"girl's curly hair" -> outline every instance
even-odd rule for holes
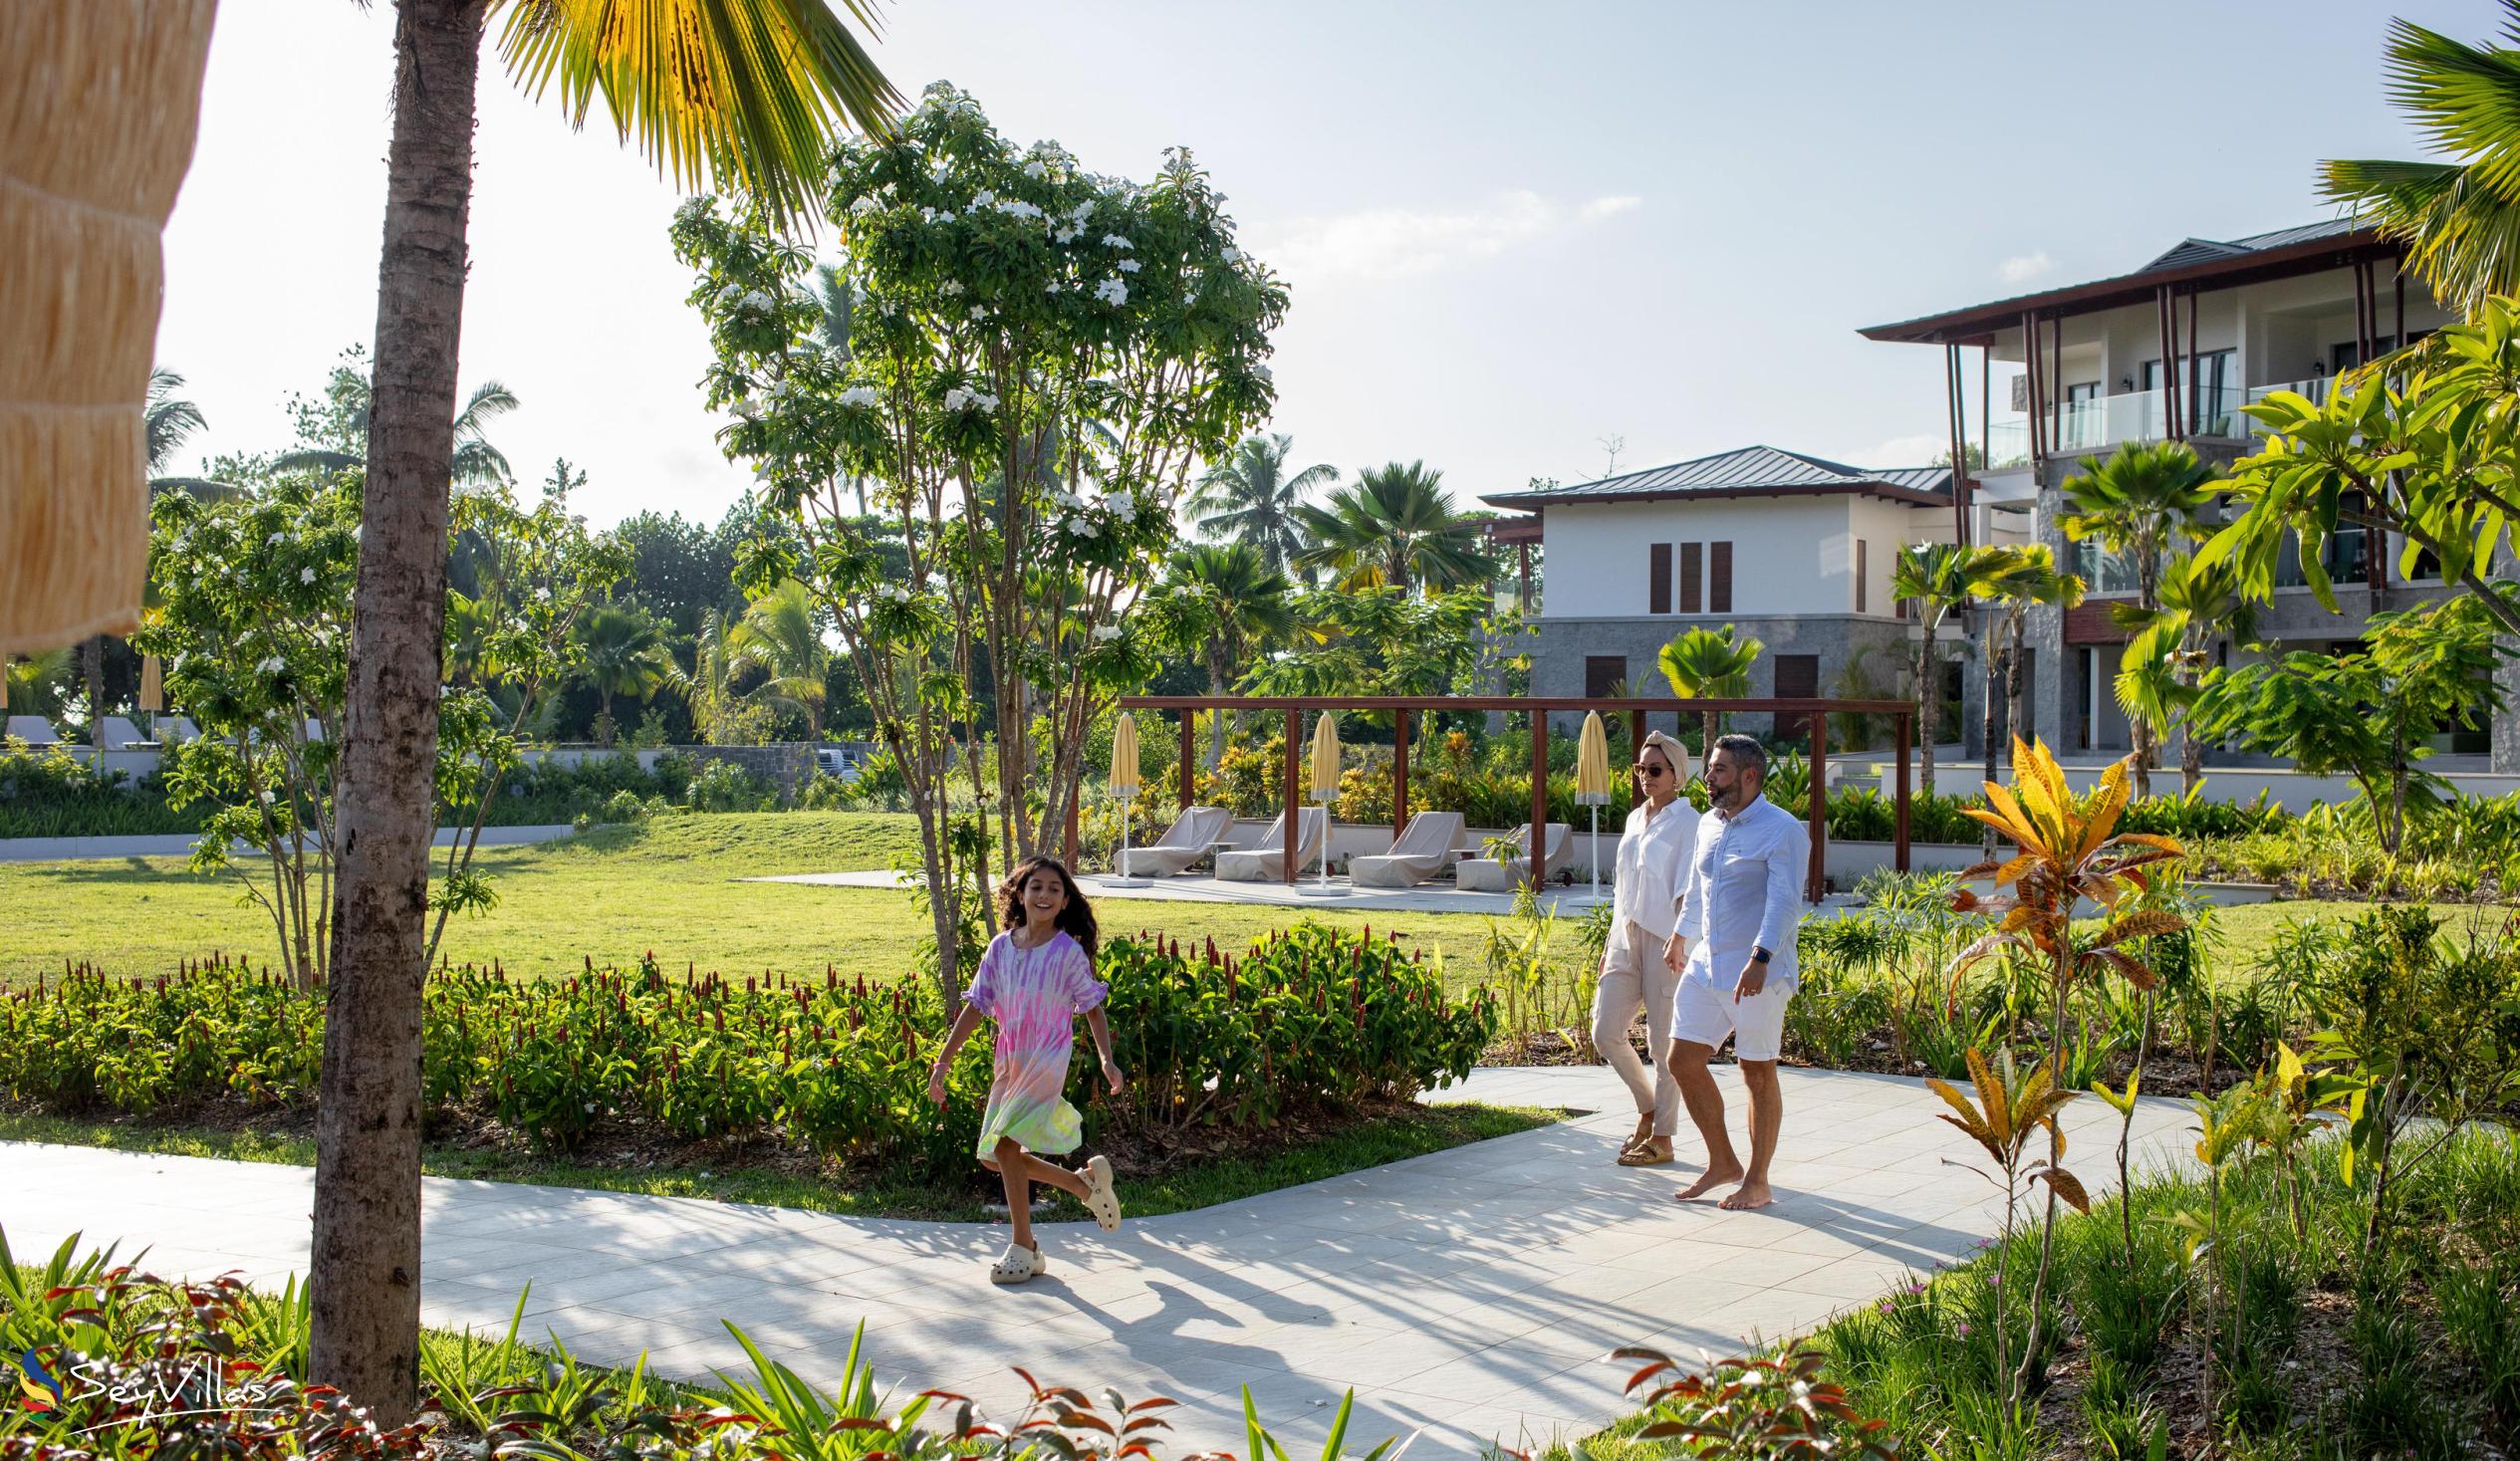
[[[1009,932],[1022,928],[1027,921],[1023,903],[1025,885],[1037,870],[1056,874],[1064,888],[1068,899],[1054,921],[1056,927],[1070,935],[1092,959],[1098,955],[1099,932],[1096,917],[1079,884],[1061,860],[1047,855],[1035,855],[1018,862],[998,889],[997,910],[1002,928]]]

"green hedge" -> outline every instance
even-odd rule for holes
[[[830,1157],[936,1170],[968,1164],[990,1079],[989,1041],[973,1040],[951,1073],[949,1105],[941,1119],[925,1099],[928,1064],[948,1022],[934,986],[922,980],[798,982],[664,973],[651,958],[632,971],[593,970],[559,981],[512,981],[498,969],[441,969],[428,979],[423,1004],[423,1093],[431,1112],[461,1107],[492,1115],[550,1149],[570,1149],[601,1120],[619,1117],[676,1137],[781,1129]],[[1255,1128],[1464,1078],[1496,1031],[1495,1001],[1485,990],[1447,1001],[1437,971],[1397,944],[1307,923],[1257,942],[1239,956],[1141,937],[1110,940],[1101,959],[1117,1056],[1133,1083],[1118,1101],[1097,1091],[1099,1069],[1081,1023],[1069,1094],[1095,1133],[1107,1126]],[[0,1092],[49,1109],[166,1112],[210,1102],[292,1106],[314,1099],[321,1063],[323,997],[219,957],[154,980],[117,981],[77,971],[0,999]]]

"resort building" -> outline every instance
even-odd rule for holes
[[[1595,481],[1484,496],[1490,506],[1530,515],[1500,539],[1541,539],[1546,563],[1570,568],[1548,577],[1537,617],[1531,692],[1542,697],[1669,694],[1656,660],[1662,646],[1691,627],[1731,625],[1765,645],[1752,673],[1751,696],[1898,696],[1910,633],[1904,607],[1890,594],[1893,559],[1906,542],[1951,541],[1964,512],[1971,541],[2025,541],[2030,524],[2024,514],[1985,506],[1955,507],[1948,465],[1880,471],[1765,446],[1754,446]],[[1952,665],[1953,694],[1966,694],[1965,677]]]

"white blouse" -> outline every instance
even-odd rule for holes
[[[1641,803],[1629,813],[1617,855],[1615,914],[1621,921],[1635,921],[1657,937],[1667,938],[1674,930],[1680,878],[1686,873],[1697,831],[1698,813],[1685,800],[1676,798],[1657,814],[1650,812],[1650,803]]]

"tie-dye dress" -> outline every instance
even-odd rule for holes
[[[1057,1154],[1074,1151],[1082,1143],[1081,1114],[1062,1096],[1074,1043],[1074,1019],[1104,1002],[1108,987],[1096,979],[1087,952],[1067,933],[1059,930],[1042,946],[1025,950],[1003,932],[991,942],[964,999],[995,1022],[994,1077],[977,1145],[978,1156],[992,1158],[1000,1138],[1011,1137],[1030,1153]]]

